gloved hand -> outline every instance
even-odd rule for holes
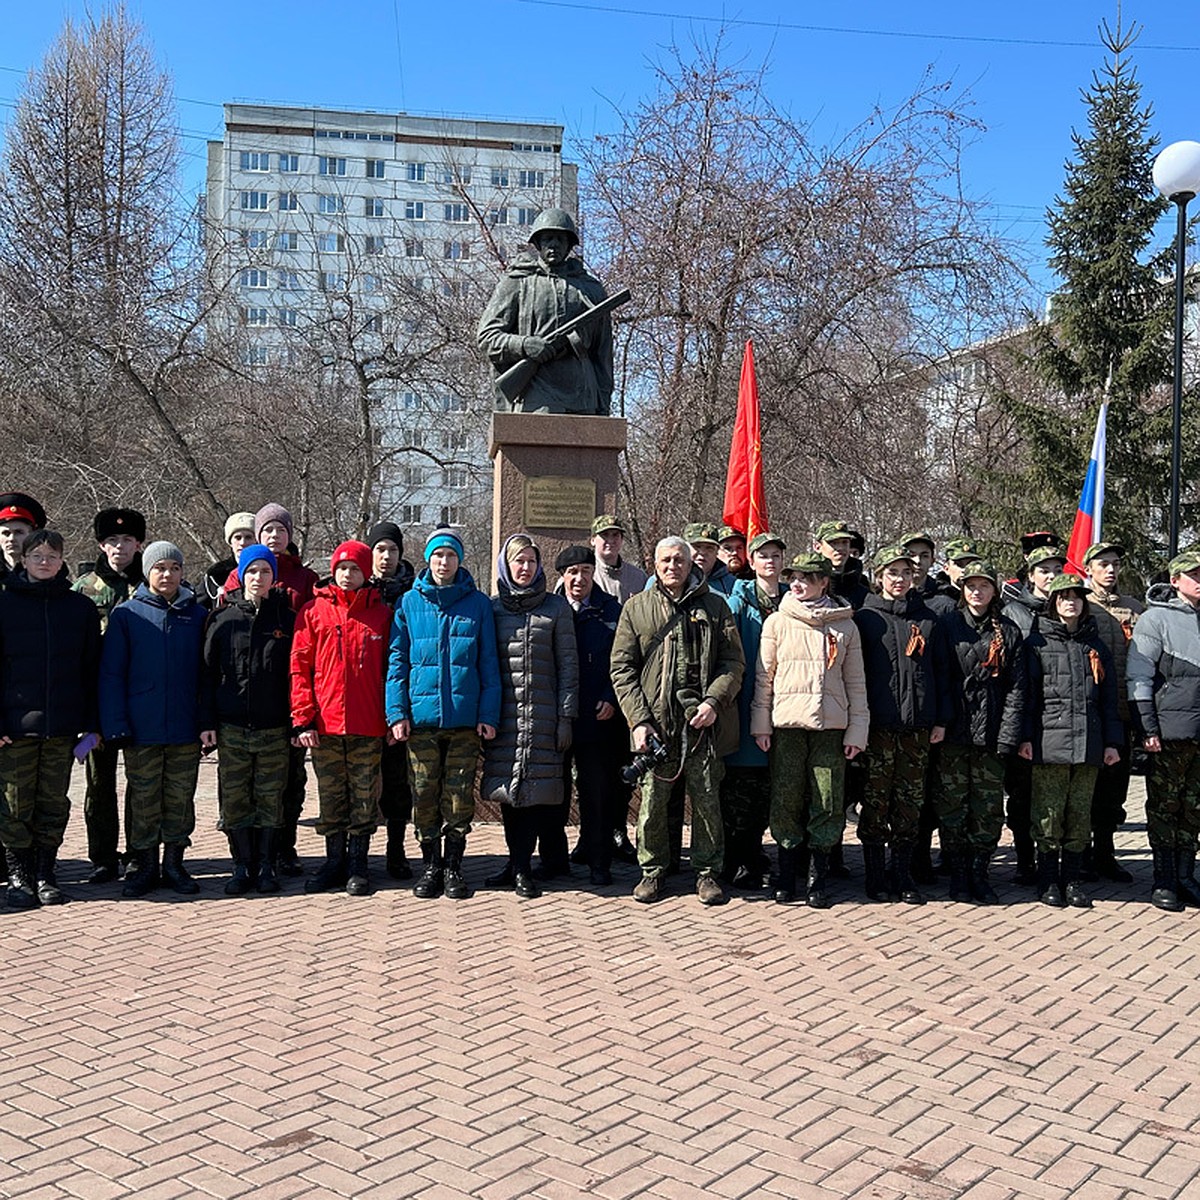
[[[556,350],[550,341],[537,336],[527,336],[523,338],[522,347],[524,357],[533,361],[540,363],[549,361],[556,356]]]
[[[560,717],[557,723],[556,736],[556,751],[561,754],[566,752],[572,744],[573,730],[573,719]]]

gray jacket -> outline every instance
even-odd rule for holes
[[[1126,680],[1133,722],[1141,736],[1156,736],[1168,741],[1194,740],[1200,737],[1200,613],[1177,595],[1169,585],[1161,584],[1151,588],[1147,595],[1148,608],[1134,626],[1126,664]]]

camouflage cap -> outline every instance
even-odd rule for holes
[[[847,521],[841,520],[827,520],[817,526],[814,535],[815,541],[826,542],[839,538],[853,538],[854,532]]]
[[[722,525],[717,532],[717,539],[719,543],[729,539],[738,538],[744,541],[746,540],[745,533],[729,525]]]
[[[915,558],[907,549],[907,543],[886,546],[877,551],[872,558],[872,568],[877,571],[896,561],[902,560],[915,565]]]
[[[908,533],[902,537],[902,542],[905,547],[917,542],[922,542],[928,544],[931,550],[936,549],[936,543],[932,535],[925,531],[917,531]]]
[[[1184,573],[1188,573],[1200,567],[1200,546],[1195,546],[1179,553],[1176,557],[1171,560],[1168,566],[1168,573],[1172,578]]]
[[[1086,585],[1079,575],[1069,572],[1065,572],[1055,577],[1046,589],[1047,596],[1053,596],[1059,593],[1072,590],[1078,590],[1086,596]]]
[[[626,531],[623,525],[614,514],[602,514],[595,518],[591,526],[591,536],[596,536],[608,530],[615,530],[623,535]]]
[[[833,573],[833,567],[831,561],[826,557],[814,551],[797,554],[788,565],[788,570],[795,573],[824,575],[831,577]]]
[[[1104,542],[1097,542],[1088,547],[1083,556],[1082,565],[1087,566],[1092,560],[1105,553],[1115,553],[1118,558],[1123,558],[1126,552],[1124,547],[1118,543]]]
[[[786,544],[782,537],[771,532],[765,531],[752,538],[747,549],[751,555],[765,546],[771,544],[777,544],[782,551],[786,551]]]
[[[687,524],[684,529],[683,534],[684,540],[693,545],[700,543],[710,543],[717,546],[720,540],[718,527],[714,523],[701,521]]]
[[[1066,566],[1066,553],[1052,545],[1044,545],[1036,548],[1030,552],[1027,558],[1027,564],[1030,569],[1048,561],[1056,561]]]
[[[966,559],[977,561],[981,555],[976,542],[966,538],[955,538],[947,541],[944,548],[945,559],[956,562]]]
[[[985,578],[998,587],[998,571],[994,564],[982,559],[973,559],[963,565],[962,582],[974,578]]]

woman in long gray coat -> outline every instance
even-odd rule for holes
[[[521,898],[534,898],[541,892],[531,873],[532,852],[544,824],[556,817],[563,799],[563,757],[570,744],[573,718],[577,715],[579,671],[572,610],[566,599],[548,592],[539,550],[526,534],[514,534],[507,539],[497,561],[497,594],[493,599],[502,686],[501,719],[496,738],[486,744],[482,795],[500,803],[510,860],[501,873],[486,880],[490,887],[513,886]]]

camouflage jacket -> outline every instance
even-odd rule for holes
[[[112,570],[102,557],[95,565],[95,569],[79,578],[75,583],[72,590],[86,596],[95,603],[100,612],[102,632],[107,630],[108,620],[113,609],[128,598],[142,581],[139,558],[127,569],[129,574],[120,574]]]

